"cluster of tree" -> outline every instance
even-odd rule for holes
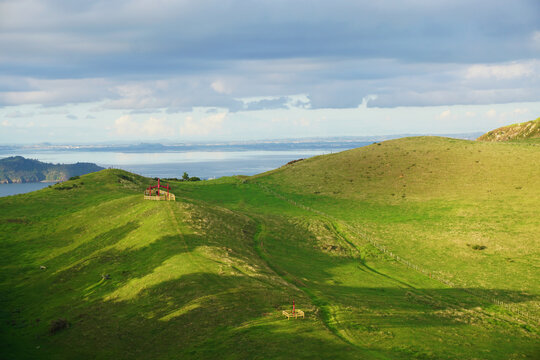
[[[190,177],[187,172],[184,172],[182,178],[165,178],[161,180],[167,180],[184,181],[201,181],[201,178],[197,177]],[[154,178],[154,180],[157,180],[157,178]]]
[[[181,180],[184,181],[199,181],[202,180],[198,177],[190,177],[187,172],[184,172]]]

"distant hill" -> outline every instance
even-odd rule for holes
[[[37,160],[27,159],[20,156],[16,156],[0,159],[0,183],[23,183],[49,181],[64,181],[74,176],[78,176],[101,170],[104,168],[92,163],[60,164],[43,163]]]
[[[519,140],[536,138],[540,138],[540,118],[536,118],[538,119],[526,122],[505,126],[488,132],[477,139],[477,140],[482,141],[504,141]]]

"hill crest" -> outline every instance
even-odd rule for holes
[[[488,132],[477,139],[479,141],[507,141],[529,139],[536,138],[540,138],[540,118],[536,118],[538,119],[520,123],[514,124],[498,128],[494,130]]]

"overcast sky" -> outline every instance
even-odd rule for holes
[[[331,0],[253,0],[249,1],[217,0],[117,0],[74,1],[70,0],[0,0],[0,143],[54,142],[242,140],[314,136],[379,135],[402,133],[449,133],[483,131],[507,124],[540,117],[540,0],[437,1],[429,0]]]

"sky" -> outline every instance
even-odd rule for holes
[[[132,142],[170,141],[174,142],[244,140],[335,136],[360,136],[402,134],[442,134],[486,131],[503,125],[535,119],[540,116],[540,0],[451,0],[369,0],[251,0],[116,0],[75,1],[71,0],[0,0],[0,144],[49,142],[53,143]]]

